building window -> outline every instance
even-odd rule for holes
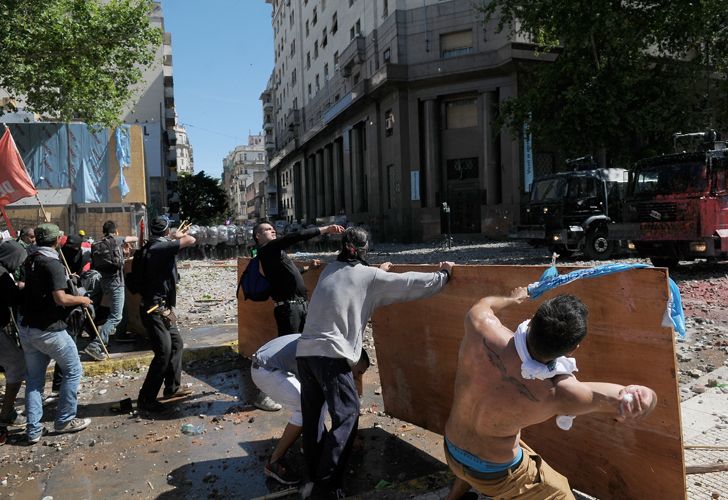
[[[314,43],[314,58],[315,60],[318,56],[319,48],[318,41],[317,39]]]
[[[325,11],[326,5],[326,0],[320,0],[321,10],[322,12]]]
[[[312,93],[312,87],[310,83],[308,85],[308,96],[310,97]]]
[[[339,52],[337,51],[335,51],[333,57],[334,67],[336,68],[338,67],[339,59]]]
[[[310,69],[311,61],[310,52],[307,52],[306,57],[306,68],[309,69]]]
[[[292,40],[290,50],[290,55],[292,58],[295,54],[295,40],[296,39]]]
[[[355,33],[357,36],[361,34],[361,24],[360,20],[357,20],[355,24],[355,29],[356,33]]]
[[[338,26],[337,13],[335,12],[332,17],[331,33],[334,34],[338,31]]]
[[[355,86],[360,80],[360,73],[356,73],[353,78],[353,82]]]
[[[447,179],[450,180],[474,179],[479,177],[478,172],[478,160],[477,156],[472,158],[464,158],[447,160]]]
[[[355,28],[353,25],[350,29],[350,40],[353,40],[355,36]]]
[[[382,16],[385,17],[389,16],[388,15],[388,0],[383,0]]]
[[[356,0],[349,0],[349,7],[351,7],[355,1]]]
[[[309,22],[310,21],[306,20],[305,25],[305,36],[308,37],[309,35]]]
[[[295,85],[296,83],[296,70],[294,67],[294,69],[292,72],[291,81],[291,85]]]
[[[451,101],[446,103],[446,128],[451,129],[468,128],[477,126],[477,100],[473,98]]]
[[[315,26],[317,22],[317,9],[315,6],[313,9],[312,21],[312,25]]]
[[[297,97],[294,97],[293,102],[293,109],[298,109],[298,104]]]
[[[440,50],[442,58],[446,58],[455,57],[471,53],[473,50],[473,43],[472,30],[462,31],[444,34],[440,36]]]
[[[316,91],[318,92],[320,88],[320,85],[319,74],[317,74],[315,75],[315,79]]]
[[[327,81],[328,80],[329,74],[329,66],[327,62],[324,66],[324,77]]]
[[[322,40],[321,45],[322,47],[326,47],[327,43],[327,29],[324,27],[322,31]]]
[[[388,47],[383,53],[383,58],[384,62],[389,62],[391,59],[391,51]]]

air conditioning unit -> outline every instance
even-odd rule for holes
[[[391,115],[385,118],[385,130],[393,130],[395,121],[395,119],[393,115]]]

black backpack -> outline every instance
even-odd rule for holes
[[[135,250],[133,257],[130,274],[129,272],[125,278],[125,283],[130,292],[136,294],[140,294],[142,291],[142,287],[144,279],[144,262],[146,257],[146,253],[149,244],[147,243],[140,248]]]
[[[94,269],[106,274],[118,273],[123,267],[124,263],[123,251],[121,247],[114,236],[107,236],[92,244],[91,253],[92,265]]]
[[[271,287],[270,283],[267,279],[261,272],[261,268],[259,259],[257,256],[251,259],[241,276],[238,285],[237,292],[237,296],[242,288],[245,300],[250,300],[260,302],[267,301],[271,295]]]

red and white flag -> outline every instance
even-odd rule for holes
[[[0,140],[0,207],[4,207],[9,204],[23,198],[36,195],[37,191],[32,181],[28,175],[22,158],[11,135],[10,129],[6,128],[5,132]]]

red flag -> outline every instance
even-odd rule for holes
[[[27,197],[36,195],[37,191],[32,181],[27,174],[24,163],[12,137],[8,127],[0,140],[0,207],[3,207],[20,199]]]

